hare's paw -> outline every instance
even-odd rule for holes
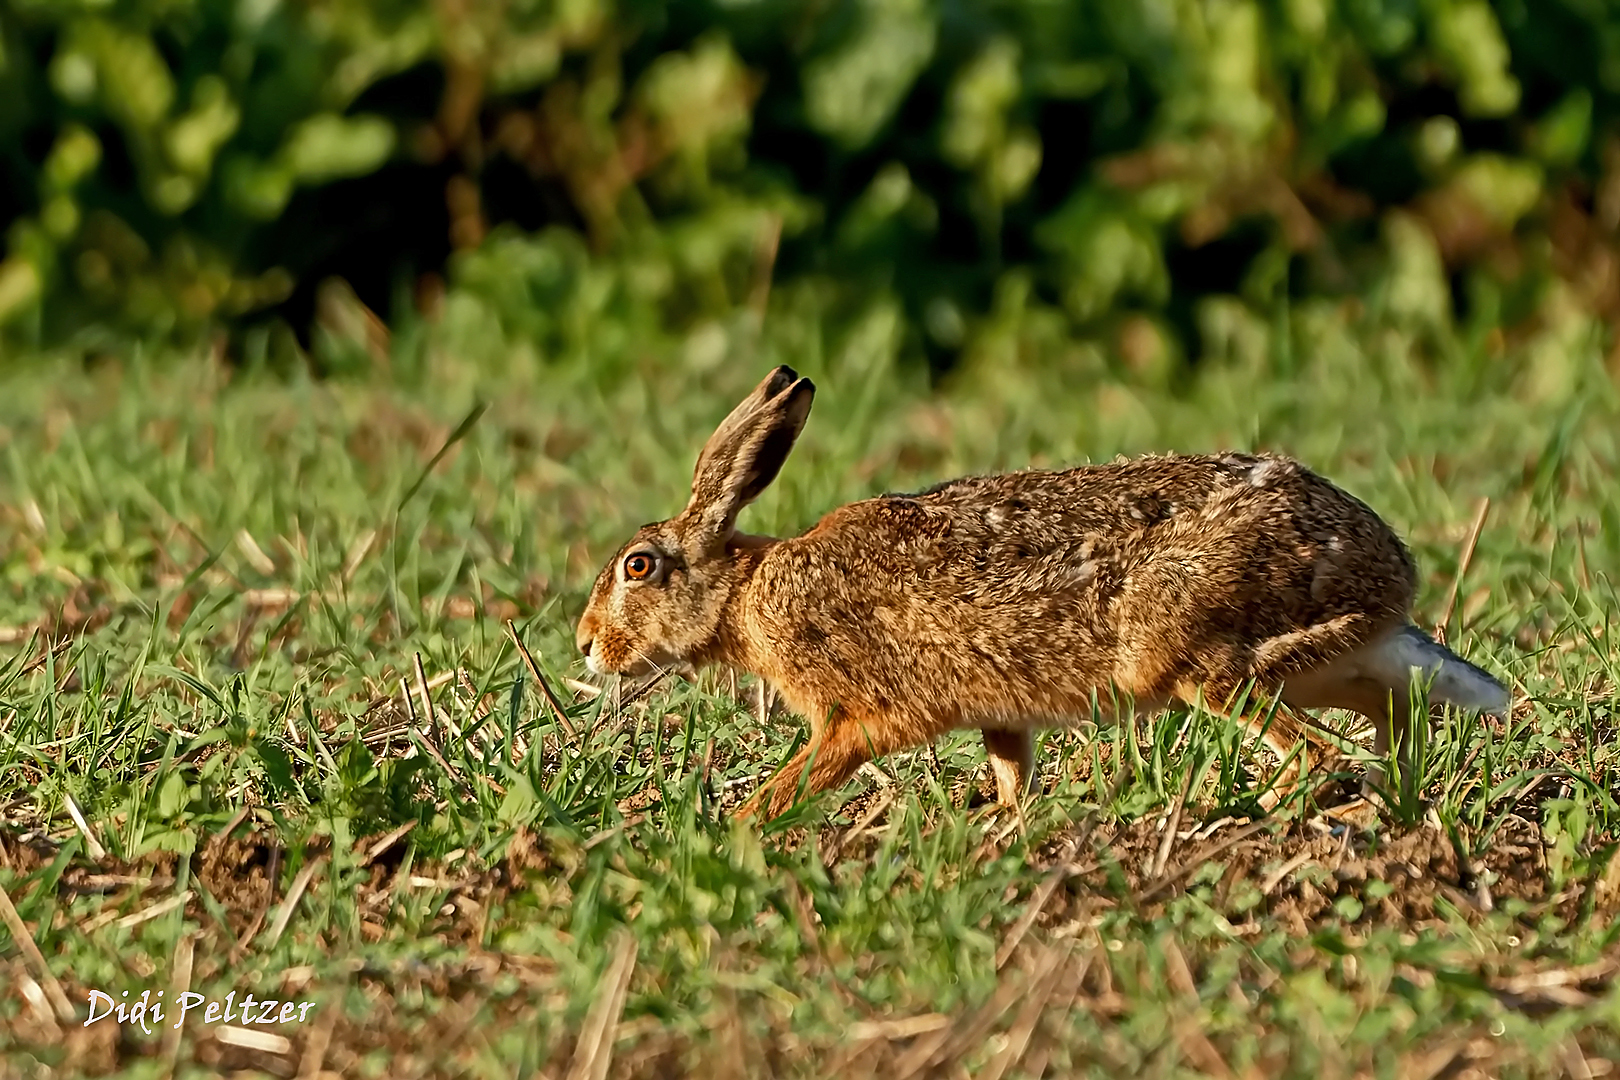
[[[1365,796],[1358,796],[1348,802],[1326,808],[1321,813],[1331,823],[1344,825],[1356,830],[1371,831],[1379,824],[1380,818],[1378,807],[1374,801]]]
[[[739,820],[749,820],[755,818],[758,814],[765,789],[763,785],[734,812],[734,817]]]

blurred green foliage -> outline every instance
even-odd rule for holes
[[[570,358],[631,366],[679,347],[692,362],[717,362],[783,304],[857,333],[876,311],[896,313],[905,348],[941,369],[962,363],[1124,364],[1151,378],[1170,377],[1186,357],[1227,347],[1233,318],[1276,319],[1302,297],[1360,296],[1415,333],[1462,319],[1481,334],[1576,311],[1594,325],[1620,318],[1620,137],[1620,8],[1572,0],[1172,0],[1071,4],[1020,0],[0,0],[0,333],[12,341],[96,344],[129,335],[195,339],[225,325],[245,356],[290,348],[289,324],[330,368],[469,354],[496,364]]]

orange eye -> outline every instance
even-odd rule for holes
[[[646,553],[635,553],[626,558],[624,564],[624,571],[627,579],[637,581],[644,580],[652,574],[656,564],[653,556]]]

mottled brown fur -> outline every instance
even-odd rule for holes
[[[768,679],[813,728],[811,740],[750,801],[774,816],[791,804],[807,764],[809,793],[837,786],[873,757],[929,742],[952,728],[981,729],[1002,802],[1015,802],[1030,772],[1033,729],[1111,713],[1121,696],[1143,710],[1198,698],[1223,709],[1248,680],[1288,702],[1288,680],[1299,676],[1312,695],[1393,723],[1398,743],[1406,725],[1366,682],[1337,678],[1334,664],[1407,626],[1417,575],[1407,547],[1367,506],[1294,461],[1269,455],[1151,456],[1053,472],[1029,471],[956,480],[919,493],[886,495],[839,507],[798,538],[778,540],[736,534],[735,516],[776,475],[808,413],[813,386],[779,367],[724,421],[702,453],[687,508],[675,519],[643,527],[600,574],[579,625],[578,642],[599,672],[633,672],[677,661],[730,664]],[[626,579],[625,560],[639,551],[656,557],[658,573],[645,582]],[[1295,743],[1300,727],[1285,712],[1267,739],[1280,749]]]

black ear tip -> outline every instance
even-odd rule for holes
[[[815,395],[815,387],[809,378],[798,378],[777,396],[777,400],[788,410],[800,412],[808,412]]]

